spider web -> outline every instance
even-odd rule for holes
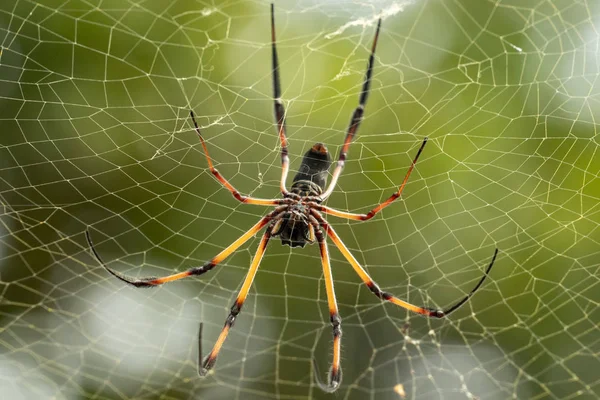
[[[210,377],[196,378],[198,324],[202,321],[204,353],[213,345],[259,242],[256,237],[208,274],[150,290],[134,290],[111,277],[91,255],[83,234],[88,227],[100,254],[115,270],[136,276],[165,275],[203,263],[232,242],[269,209],[240,204],[212,178],[188,115],[194,109],[218,169],[243,193],[266,198],[278,196],[279,148],[272,113],[268,2],[258,1],[206,2],[13,0],[0,2],[0,397],[8,399],[206,399],[333,398],[316,387],[310,361],[315,357],[324,377],[331,358],[331,330],[317,246],[291,250],[272,240],[245,305]],[[463,297],[481,275],[497,246],[501,251],[488,279],[473,299],[445,320],[430,320],[381,302],[370,293],[333,245],[329,244],[343,330],[342,353],[343,385],[336,394],[339,399],[591,399],[600,396],[599,162],[598,151],[599,8],[595,1],[460,1],[276,2],[276,22],[293,172],[304,151],[320,140],[336,155],[358,96],[377,17],[383,18],[370,99],[363,122],[338,187],[327,204],[343,210],[364,213],[397,189],[424,135],[431,137],[402,197],[371,221],[360,223],[328,218],[348,247],[384,289],[416,304],[442,308]]]

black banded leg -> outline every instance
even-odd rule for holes
[[[349,147],[362,121],[365,107],[369,93],[371,79],[373,68],[374,56],[378,40],[381,23],[381,19],[379,19],[370,55],[368,62],[361,93],[359,100],[359,104],[353,113],[342,148],[340,152],[336,166],[333,173],[331,182],[326,191],[320,196],[322,200],[326,199],[333,191],[340,175],[344,167]]]
[[[496,248],[490,263],[486,269],[485,273],[476,286],[461,300],[454,305],[442,311],[445,316],[447,316],[467,302],[482,285],[485,279],[488,275],[494,263],[498,253],[498,248]]]
[[[266,247],[271,236],[270,230],[267,230],[263,236],[242,286],[226,320],[223,328],[211,352],[202,362],[199,366],[198,373],[201,376],[205,376],[215,364],[219,353],[227,337],[230,330],[233,326],[237,317],[240,312],[245,301],[265,251]],[[198,360],[202,360],[201,352]]]
[[[323,383],[318,375],[318,369],[313,361],[317,383],[321,389],[327,392],[333,392],[337,390],[341,382],[341,370],[340,363],[342,330],[341,329],[341,319],[339,315],[334,289],[332,274],[330,264],[330,259],[325,238],[320,228],[316,228],[316,234],[319,244],[322,264],[325,281],[328,304],[333,336],[333,359],[329,372],[327,385]]]
[[[135,278],[122,274],[107,266],[103,261],[93,245],[89,231],[86,230],[86,238],[93,253],[101,265],[111,274],[120,280],[135,287],[153,287],[184,278],[192,276],[196,276],[204,274],[212,269],[235,251],[252,237],[266,225],[271,219],[275,217],[284,210],[287,206],[282,206],[277,208],[263,218],[229,246],[203,265],[199,267],[194,267],[182,272],[162,277],[153,277]]]
[[[287,195],[286,181],[289,170],[289,164],[288,145],[286,132],[285,111],[281,95],[281,88],[278,57],[277,53],[276,44],[274,5],[272,2],[271,7],[271,20],[272,42],[272,64],[273,84],[274,114],[278,129],[278,133],[281,144],[281,154],[282,172],[280,184],[280,190],[283,195]]]
[[[233,187],[230,182],[226,180],[214,166],[207,147],[198,125],[195,119],[194,113],[190,109],[190,114],[197,134],[200,140],[210,170],[214,177],[239,201],[246,204],[269,206],[274,206],[283,204],[283,200],[279,199],[261,199],[243,195]]]
[[[365,214],[358,214],[341,211],[313,202],[309,203],[311,207],[326,214],[333,215],[337,217],[353,220],[364,221],[371,219],[384,208],[400,197],[409,178],[429,138],[425,137],[418,151],[409,168],[401,185],[396,192],[393,193],[390,197],[367,213]]]
[[[198,369],[198,373],[200,376],[204,376],[200,374],[200,373],[202,366],[203,358],[202,353],[203,355],[202,348],[202,337],[203,325],[202,321],[199,325],[198,338],[198,357],[197,361]]]
[[[488,275],[494,263],[499,249],[495,249],[494,255],[483,276],[474,288],[462,299],[459,302],[445,310],[422,307],[411,304],[398,298],[387,292],[382,291],[365,270],[354,257],[333,229],[322,217],[315,215],[315,217],[344,256],[352,266],[355,271],[370,290],[374,294],[379,298],[390,302],[396,305],[404,308],[410,311],[429,317],[438,318],[442,318],[450,314],[464,304],[481,286]]]

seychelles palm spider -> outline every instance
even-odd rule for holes
[[[280,183],[281,199],[262,199],[245,196],[239,193],[214,167],[205,142],[192,111],[190,115],[211,172],[220,183],[231,192],[234,197],[242,203],[265,206],[275,206],[274,210],[262,218],[243,235],[205,264],[182,272],[163,277],[131,278],[108,267],[95,249],[88,231],[86,236],[93,253],[105,269],[117,278],[136,287],[152,287],[191,276],[202,275],[215,267],[266,226],[266,231],[263,235],[248,272],[223,328],[211,352],[203,359],[199,350],[199,375],[205,376],[215,364],[218,354],[244,303],[268,243],[272,237],[279,237],[283,245],[294,247],[303,247],[316,241],[319,245],[331,323],[333,330],[333,357],[327,384],[323,384],[316,373],[317,382],[324,391],[333,392],[339,387],[341,380],[340,355],[341,343],[341,323],[334,288],[326,237],[330,238],[372,293],[379,298],[411,311],[428,317],[439,318],[445,317],[463,305],[481,286],[492,267],[498,252],[496,248],[492,259],[483,276],[472,290],[458,302],[445,310],[416,306],[400,299],[387,292],[381,290],[344,244],[330,224],[323,217],[323,213],[350,220],[365,221],[371,219],[384,208],[400,197],[412,171],[427,142],[427,138],[424,139],[399,188],[386,200],[365,214],[356,214],[334,209],[322,204],[332,193],[344,166],[348,150],[362,120],[371,80],[374,58],[381,22],[378,22],[358,104],[352,116],[330,183],[326,189],[326,181],[331,161],[327,148],[321,143],[317,143],[306,152],[289,191],[285,186],[289,168],[288,145],[286,134],[285,113],[282,101],[275,33],[274,8],[272,3],[271,8],[272,72],[273,76],[274,111],[281,147],[281,159],[282,171]]]

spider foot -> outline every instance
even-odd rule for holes
[[[85,233],[89,246],[93,253],[96,258],[100,263],[109,273],[117,278],[122,281],[136,287],[153,287],[162,282],[155,282],[159,279],[156,277],[149,277],[138,279],[132,278],[118,272],[108,267],[104,262],[96,250],[91,239],[90,235],[89,230],[86,229]]]
[[[198,372],[199,377],[203,378],[207,376],[211,371],[216,362],[216,357],[210,357],[210,355],[203,360],[203,361],[201,365],[199,365]]]
[[[211,357],[210,353],[206,358],[203,358],[202,351],[202,335],[203,323],[199,323],[198,342],[198,373],[199,377],[203,378],[207,376],[216,362],[216,357]]]
[[[199,371],[200,376],[206,376],[210,371],[216,363],[217,358],[211,354],[209,354],[204,360],[202,366]]]
[[[207,376],[210,370],[204,367],[200,367],[198,370],[198,373],[199,377],[204,378]]]
[[[320,377],[320,372],[316,362],[315,358],[312,359],[313,367],[315,374],[315,380],[320,389],[328,393],[333,393],[339,388],[341,381],[342,376],[340,368],[331,368],[329,373],[328,380],[327,384],[324,383]]]

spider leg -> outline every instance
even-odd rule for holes
[[[192,119],[196,131],[199,138],[208,163],[209,168],[211,172],[220,183],[231,192],[232,195],[239,201],[246,204],[269,206],[279,205],[284,203],[283,199],[262,199],[241,195],[220,173],[213,165],[212,160],[209,154],[207,147],[195,118],[193,111],[190,111],[190,115]]]
[[[483,283],[485,279],[488,275],[495,261],[499,249],[495,250],[493,257],[482,278],[472,290],[462,299],[454,305],[444,310],[422,307],[411,304],[400,299],[387,292],[382,291],[376,283],[372,279],[365,270],[354,257],[330,225],[328,225],[321,217],[320,225],[326,230],[327,234],[332,240],[348,261],[352,266],[361,279],[373,293],[379,298],[390,302],[396,305],[416,313],[435,318],[442,318],[450,314],[464,304],[479,288]]]
[[[322,390],[330,393],[337,390],[341,381],[340,355],[341,349],[341,338],[342,334],[341,325],[341,319],[339,315],[337,303],[334,290],[334,286],[330,264],[330,259],[325,238],[320,228],[316,228],[317,239],[320,247],[320,251],[329,309],[330,319],[333,331],[333,358],[328,378],[328,383],[324,384],[319,377],[319,372],[315,361],[313,361],[317,383]]]
[[[379,19],[369,59],[361,93],[359,100],[359,104],[353,113],[342,148],[340,151],[338,161],[333,173],[331,182],[325,192],[319,197],[324,201],[333,191],[340,175],[344,167],[347,154],[350,145],[363,118],[365,107],[369,92],[375,52],[377,44],[381,23],[381,19]]]
[[[274,112],[275,117],[278,128],[278,133],[281,144],[281,152],[282,172],[280,186],[281,194],[286,195],[289,193],[286,187],[286,181],[289,170],[288,144],[286,134],[285,111],[281,97],[281,87],[279,71],[279,65],[276,44],[274,4],[271,2],[271,14],[272,48],[272,62],[273,84]]]
[[[230,330],[233,326],[238,315],[239,314],[246,299],[250,288],[260,264],[271,235],[270,230],[267,230],[263,236],[242,286],[226,320],[223,328],[212,350],[206,358],[199,365],[198,374],[202,377],[206,375],[215,364],[216,360],[224,342],[226,339]],[[202,360],[201,347],[199,347],[199,360]]]
[[[120,280],[136,287],[152,287],[191,276],[201,275],[209,271],[221,262],[257,233],[261,229],[272,219],[276,217],[282,210],[284,206],[276,208],[273,212],[268,214],[230,245],[213,258],[200,267],[194,267],[182,272],[162,277],[155,277],[135,278],[119,273],[106,265],[94,247],[93,243],[90,236],[89,231],[86,230],[86,237],[89,245],[95,256],[103,267],[111,274]]]
[[[311,202],[309,206],[317,210],[334,216],[354,220],[365,221],[372,218],[384,208],[400,197],[409,178],[416,164],[419,157],[427,142],[428,138],[425,137],[418,151],[409,168],[401,185],[396,192],[392,194],[389,198],[367,213],[365,214],[358,214],[341,211],[325,206],[319,204],[315,202]]]

